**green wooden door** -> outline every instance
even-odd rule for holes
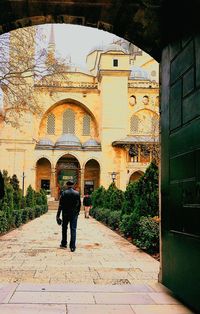
[[[199,312],[200,310],[200,35],[193,38],[189,38],[172,44],[164,49],[162,57],[161,70],[161,162],[161,189],[162,251],[162,264],[161,281],[185,302]]]

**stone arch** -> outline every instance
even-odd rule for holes
[[[101,164],[100,160],[96,157],[94,156],[90,156],[92,157],[89,157],[84,161],[82,165],[82,169],[85,169],[85,166],[89,160],[93,159],[94,160],[99,164],[99,165],[101,169]]]
[[[160,59],[162,48],[171,42],[200,28],[198,13],[200,9],[200,5],[197,0],[192,6],[188,1],[184,0],[180,11],[179,1],[165,0],[156,0],[153,2],[142,1],[136,0],[126,3],[122,0],[118,1],[109,0],[107,1],[99,0],[98,3],[91,1],[82,1],[70,2],[66,0],[55,1],[51,0],[47,1],[49,2],[28,0],[30,2],[9,0],[5,2],[0,3],[0,33],[5,33],[18,28],[27,27],[35,25],[50,23],[59,23],[74,24],[91,27],[95,27],[106,31],[111,32],[132,42],[158,60]],[[170,16],[170,25],[168,22],[168,16]],[[189,23],[184,23],[186,19]]]
[[[56,165],[59,159],[66,154],[72,155],[73,157],[77,159],[80,165],[81,165],[80,158],[79,154],[75,152],[72,152],[66,153],[63,152],[61,153],[56,157],[55,161],[55,165]]]
[[[84,194],[88,193],[91,194],[94,190],[98,188],[100,184],[100,165],[98,161],[95,159],[92,158],[88,159],[84,166]]]
[[[174,86],[178,89],[178,82],[182,83],[183,74],[187,72],[188,62],[180,62],[181,59],[189,60],[189,56],[195,56],[195,48],[199,55],[199,38],[195,39],[190,36],[199,33],[200,25],[199,13],[200,9],[200,1],[191,2],[183,0],[180,7],[180,0],[157,0],[153,1],[137,0],[127,2],[110,0],[106,1],[76,1],[70,2],[66,0],[54,1],[19,1],[9,0],[0,3],[0,32],[4,33],[17,28],[46,23],[72,23],[81,25],[97,27],[109,31],[134,43],[159,61],[162,53],[162,110],[163,142],[162,146],[163,162],[167,166],[161,177],[164,190],[161,201],[163,209],[162,222],[162,234],[164,234],[162,245],[162,264],[165,270],[160,275],[160,280],[176,293],[186,303],[198,311],[200,307],[198,295],[199,288],[198,276],[191,276],[191,272],[184,271],[188,266],[188,256],[190,256],[190,268],[199,272],[195,256],[199,251],[199,242],[186,232],[182,234],[182,230],[176,230],[171,223],[175,217],[182,219],[183,208],[176,205],[184,202],[176,197],[186,194],[180,191],[181,180],[175,168],[179,160],[171,167],[172,156],[169,156],[169,148],[171,144],[170,132],[174,132],[173,139],[176,135],[176,143],[183,143],[185,127],[182,122],[172,117],[168,118],[170,109],[177,108],[181,111],[184,104],[180,94],[180,106],[177,106],[177,99],[169,99],[172,81],[170,77],[172,67],[176,64],[181,64],[181,71],[176,73]],[[186,132],[197,130],[192,116],[199,117],[199,112],[194,109],[193,103],[198,101],[195,88],[191,92],[190,98],[187,102],[187,114],[184,122],[188,123]],[[189,154],[190,145],[186,143],[184,147],[177,146],[177,152],[174,148],[175,156]],[[187,80],[194,80],[195,70],[187,73]],[[172,192],[169,185],[171,180],[178,185]],[[189,165],[188,161],[180,157],[183,167]],[[193,153],[195,147],[200,147],[197,139],[192,148]],[[189,219],[192,211],[198,212],[189,205]],[[188,195],[194,195],[195,188],[188,191]],[[195,87],[199,85],[199,76],[197,76],[197,85],[194,81]],[[185,135],[185,139],[190,141],[191,137]],[[179,219],[177,225],[183,227]],[[193,224],[199,220],[194,217]],[[195,205],[195,196],[191,203]],[[71,17],[65,13],[70,11]],[[188,179],[186,173],[183,179]],[[179,277],[179,284],[177,284],[177,277]],[[175,216],[174,209],[178,210]],[[187,220],[186,228],[190,221]],[[170,23],[167,22],[170,15]],[[185,276],[179,276],[182,272]],[[187,282],[187,288],[183,285]],[[181,115],[178,110],[177,116]],[[195,66],[195,59],[192,66]],[[168,250],[171,245],[172,250]]]
[[[88,108],[87,104],[84,103],[77,100],[73,98],[66,98],[56,102],[45,111],[43,115],[39,124],[38,134],[40,134],[41,129],[43,128],[45,129],[44,123],[45,125],[45,118],[46,120],[48,116],[57,106],[67,104],[73,105],[73,104],[81,108],[82,108],[83,111],[91,117],[91,120],[95,126],[95,137],[98,137],[99,135],[99,125],[95,116],[93,112]]]
[[[138,171],[134,171],[130,176],[129,179],[129,183],[134,182],[138,180],[139,180],[139,179],[144,173],[144,172],[140,170],[136,170]]]
[[[138,127],[138,131],[131,132],[134,133],[149,133],[151,134],[153,130],[154,132],[156,134],[155,130],[156,131],[157,129],[157,134],[158,132],[158,127],[156,130],[155,128],[153,129],[152,126],[152,117],[158,117],[158,122],[159,120],[159,118],[158,113],[152,110],[144,108],[141,109],[135,112],[131,118],[133,117],[137,117],[138,122],[137,123]],[[130,123],[132,122],[130,119]]]
[[[45,157],[41,157],[37,160],[36,165],[36,191],[39,191],[41,188],[44,189],[50,194],[51,186],[51,171],[52,167],[51,163],[49,159]]]
[[[39,156],[35,159],[35,163],[36,165],[38,161],[43,158],[48,160],[51,165],[52,168],[52,162],[48,155],[43,154]]]
[[[55,168],[56,172],[56,198],[58,199],[61,192],[61,191],[65,189],[65,185],[68,180],[73,180],[75,184],[75,187],[79,192],[81,188],[81,176],[80,178],[81,172],[81,166],[79,161],[74,155],[74,154],[69,153],[65,154],[65,153],[57,160]]]

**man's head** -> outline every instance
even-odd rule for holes
[[[67,187],[72,187],[74,184],[75,183],[71,180],[68,180],[66,183]]]

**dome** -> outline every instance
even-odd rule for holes
[[[143,80],[148,80],[150,79],[149,74],[146,70],[141,67],[137,66],[133,66],[129,69],[131,70],[130,79],[133,79],[138,80],[136,79]]]
[[[46,138],[42,138],[42,140],[41,138],[37,144],[37,146],[52,146],[50,147],[54,146],[54,144],[51,140]]]
[[[67,133],[69,134],[64,134],[56,141],[55,146],[72,146],[81,147],[81,143],[79,139],[73,134]]]
[[[83,147],[85,148],[92,147],[90,148],[95,147],[100,147],[100,145],[97,141],[93,139],[91,139],[87,140],[84,144],[83,142]]]
[[[126,54],[129,52],[121,46],[117,44],[113,44],[115,43],[111,44],[104,48],[104,52],[113,51],[122,52]]]
[[[98,45],[100,46],[95,46],[90,49],[88,53],[88,55],[94,52],[95,51],[103,51],[103,46],[101,45],[102,46]]]

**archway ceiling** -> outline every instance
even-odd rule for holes
[[[200,29],[200,20],[198,15],[200,10],[200,0],[194,0],[135,0],[77,0],[0,0],[0,33],[4,33],[17,28],[48,23],[64,23],[77,24],[90,27],[94,27],[108,31],[128,40],[147,52],[151,55],[158,61],[160,61],[161,53],[162,49],[167,43],[179,38],[182,34],[186,35]]]

